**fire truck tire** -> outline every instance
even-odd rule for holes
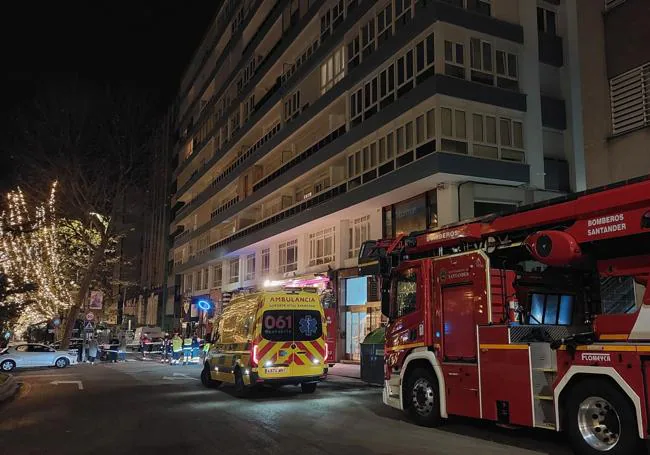
[[[235,376],[235,393],[237,397],[241,398],[245,398],[249,396],[250,389],[244,384],[243,377],[242,373],[240,368],[236,368],[234,376]]]
[[[443,420],[440,413],[440,402],[438,384],[436,378],[430,370],[422,368],[416,368],[408,377],[405,383],[404,392],[404,406],[410,418],[417,424],[422,426],[431,427],[437,426],[441,424]]]
[[[601,379],[588,379],[581,382],[568,391],[565,412],[564,426],[573,449],[579,455],[593,455],[605,453],[612,455],[639,454],[644,453],[642,441],[638,436],[636,417],[634,408],[622,391],[608,381]]]
[[[210,375],[210,368],[208,364],[206,363],[201,373],[201,381],[204,386],[208,388],[215,388],[219,387],[222,383],[221,381],[213,380]]]

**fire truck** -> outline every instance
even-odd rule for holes
[[[418,425],[437,426],[451,415],[490,420],[507,427],[533,427],[565,432],[576,454],[641,454],[650,429],[650,291],[646,291],[650,268],[650,176],[518,208],[511,212],[491,215],[435,229],[364,243],[359,254],[360,273],[381,276],[382,312],[390,319],[386,329],[384,403],[406,412]]]

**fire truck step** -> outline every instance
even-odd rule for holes
[[[554,397],[552,396],[541,395],[537,395],[536,397],[535,395],[535,399],[540,400],[542,400],[553,401]]]
[[[534,371],[537,371],[547,373],[557,373],[557,369],[553,368],[533,368]]]
[[[551,430],[556,430],[556,425],[552,423],[541,423],[534,426],[537,428],[539,428]]]

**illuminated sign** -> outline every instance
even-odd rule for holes
[[[211,303],[209,301],[205,300],[200,300],[197,302],[198,308],[204,311],[209,311],[212,307]]]

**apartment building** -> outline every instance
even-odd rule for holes
[[[224,1],[180,87],[171,223],[170,280],[178,285],[188,313],[197,298],[211,298],[218,307],[224,295],[286,283],[311,283],[334,290],[335,322],[338,338],[337,359],[358,360],[360,340],[381,322],[375,280],[356,276],[357,254],[363,240],[433,227],[551,197],[561,192],[586,188],[583,138],[575,132],[581,118],[580,70],[575,27],[568,26],[577,14],[577,0],[534,1],[492,0],[245,0]]]
[[[650,173],[650,48],[646,45],[650,40],[650,2],[643,0],[606,0],[595,2],[580,0],[577,20],[580,49],[581,81],[584,112],[583,124],[587,182],[590,187],[598,186]]]

